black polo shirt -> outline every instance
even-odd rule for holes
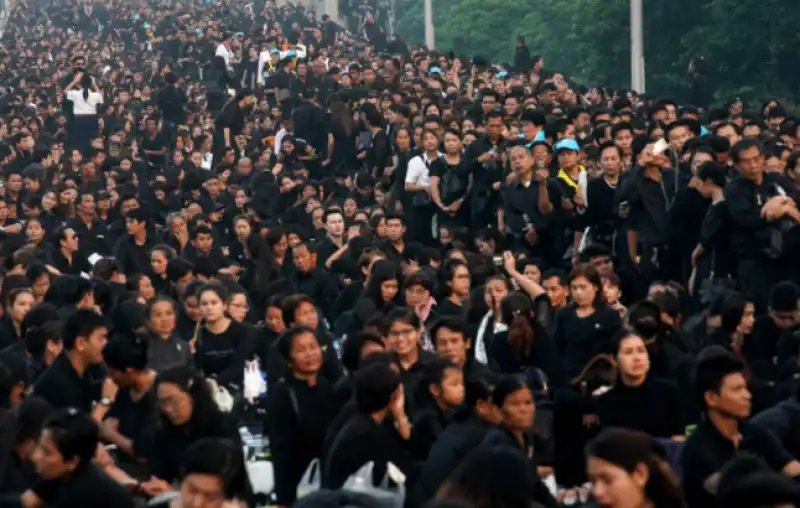
[[[55,408],[74,407],[88,414],[91,410],[94,401],[90,376],[80,376],[74,369],[68,357],[66,352],[62,352],[44,372],[33,387],[33,394],[40,396],[49,402]]]
[[[711,422],[704,419],[685,443],[681,456],[681,463],[685,500],[688,508],[705,508],[715,505],[715,498],[704,488],[704,482],[711,476],[721,471],[724,465],[739,452],[748,452],[760,457],[774,470],[779,472],[793,459],[776,438],[766,430],[747,423],[741,423],[739,429],[742,437],[737,448],[732,441],[723,436]]]
[[[49,507],[66,508],[134,508],[133,499],[123,486],[112,479],[93,464],[81,465],[68,479],[63,481],[53,480],[43,480],[33,488],[34,493]]]

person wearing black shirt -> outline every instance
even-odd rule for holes
[[[149,117],[146,122],[146,126],[141,145],[142,151],[146,159],[151,166],[162,168],[165,165],[168,142],[167,135],[165,132],[158,129],[158,119],[154,117]]]
[[[743,371],[745,366],[720,347],[711,347],[701,352],[695,372],[695,383],[696,397],[704,410],[703,418],[686,442],[680,457],[685,501],[688,508],[704,508],[715,504],[714,494],[723,466],[739,452],[749,452],[761,458],[774,470],[791,477],[800,477],[800,463],[791,456],[771,433],[758,426],[744,422],[751,414],[751,397]]]
[[[460,367],[446,359],[440,359],[426,367],[417,397],[417,408],[412,418],[412,432],[409,442],[410,449],[413,456],[419,460],[426,460],[430,450],[446,428],[454,422],[455,412],[464,403],[464,373]]]
[[[72,407],[56,409],[45,421],[39,445],[32,457],[42,481],[21,495],[22,506],[52,506],[80,508],[104,508],[109,507],[130,508],[134,506],[133,499],[123,486],[111,478],[93,462],[99,440],[99,431],[97,423],[91,418]]]
[[[278,348],[281,356],[289,360],[291,371],[289,375],[281,379],[270,392],[269,415],[280,415],[279,419],[272,416],[267,418],[275,472],[275,492],[278,504],[289,505],[294,503],[297,485],[310,463],[322,456],[322,447],[326,430],[339,411],[333,397],[333,385],[320,373],[323,363],[323,352],[312,328],[294,327],[288,331],[279,339]]]
[[[437,208],[438,224],[451,223],[457,226],[469,226],[469,207],[468,198],[471,191],[471,174],[469,165],[463,160],[461,138],[457,131],[449,129],[444,134],[444,155],[432,161],[429,170],[431,199]]]
[[[149,452],[147,438],[153,433],[157,418],[156,396],[153,387],[156,375],[154,371],[147,369],[148,353],[148,344],[145,338],[124,334],[115,336],[103,350],[103,357],[110,377],[119,388],[116,398],[101,426],[104,439],[115,445],[124,456],[123,467],[132,476],[145,479],[149,478],[146,471],[134,459],[146,458]]]
[[[147,227],[151,220],[150,216],[142,207],[129,210],[125,218],[126,235],[121,236],[115,247],[115,258],[121,265],[126,275],[130,276],[136,274],[147,274],[151,273],[150,258],[150,252],[155,244]]]
[[[467,154],[468,164],[471,164],[472,178],[473,183],[471,201],[472,228],[476,230],[496,225],[496,214],[499,203],[497,198],[502,182],[503,155],[505,150],[505,140],[502,135],[504,114],[500,109],[488,112],[486,123],[487,134],[478,139],[470,145]]]
[[[619,377],[614,387],[600,396],[597,401],[600,425],[604,427],[622,427],[645,432],[654,437],[667,438],[682,435],[684,430],[682,419],[681,393],[677,386],[670,381],[656,378],[649,372],[650,364],[649,356],[645,340],[633,330],[623,329],[615,337],[614,350],[619,372]]]
[[[94,195],[90,192],[84,192],[79,196],[76,208],[76,217],[67,221],[67,226],[75,231],[79,239],[80,254],[87,258],[95,253],[102,255],[106,255],[110,254],[110,245],[106,226],[104,222],[97,217],[95,199]]]
[[[782,231],[790,227],[797,231],[796,223],[800,221],[800,212],[797,208],[798,197],[795,185],[780,174],[765,172],[764,149],[760,141],[754,138],[744,138],[731,148],[730,155],[739,172],[739,177],[729,182],[725,188],[724,197],[731,218],[733,248],[738,257],[736,269],[737,280],[743,292],[754,300],[758,309],[763,311],[767,307],[770,288],[792,272],[789,260],[793,255],[790,242],[785,237],[781,242],[781,247],[776,249],[773,243],[774,235],[783,235]]]
[[[242,89],[237,94],[234,100],[230,101],[225,107],[216,122],[216,133],[214,143],[218,150],[224,147],[234,147],[233,143],[235,136],[239,135],[244,127],[246,111],[255,103],[255,95],[250,89]]]
[[[556,233],[556,204],[560,201],[558,187],[548,176],[548,170],[544,159],[549,159],[549,148],[545,142],[538,142],[533,145],[534,155],[524,146],[513,147],[510,153],[511,166],[516,180],[504,190],[504,220],[509,231],[518,245],[546,259],[552,260],[561,255],[554,248],[554,241]]]
[[[187,98],[185,92],[177,86],[178,77],[173,72],[168,72],[164,78],[167,86],[159,93],[157,99],[159,108],[163,119],[168,125],[168,130],[171,131],[173,127],[184,123],[186,115],[184,110],[184,106],[187,102]]]
[[[33,454],[37,448],[43,423],[47,417],[53,410],[52,406],[42,398],[34,396],[29,396],[17,407],[13,417],[15,421],[10,426],[2,425],[3,453],[7,460],[0,468],[0,494],[5,495],[22,493],[35,485],[39,481],[32,459]],[[7,446],[9,437],[13,439],[10,450]],[[5,434],[6,430],[13,433],[9,436]]]
[[[358,412],[348,420],[327,449],[322,464],[322,488],[340,489],[347,479],[367,462],[375,462],[377,477],[382,477],[386,464],[390,462],[408,476],[416,463],[398,440],[382,423],[390,417],[400,426],[408,427],[408,419],[405,412],[405,400],[399,374],[384,364],[373,364],[360,369],[355,377],[355,398]]]
[[[82,272],[87,274],[91,272],[91,266],[81,252],[79,246],[79,240],[76,233],[72,228],[64,227],[55,233],[54,237],[58,243],[58,248],[53,251],[51,255],[54,267],[62,274],[67,274],[80,275]]]
[[[304,243],[299,243],[292,250],[292,256],[294,264],[297,269],[290,279],[297,291],[310,297],[320,309],[325,318],[334,323],[335,317],[332,312],[339,290],[339,284],[335,277],[318,265],[316,250],[311,245]]]
[[[434,354],[422,348],[420,340],[422,327],[420,319],[414,311],[403,308],[393,309],[387,318],[389,327],[388,337],[390,346],[396,354],[401,367],[401,379],[408,397],[407,406],[413,410],[415,405],[414,396],[418,391],[420,382],[427,366],[436,361],[438,357]]]
[[[331,175],[334,168],[330,166],[333,144],[333,136],[328,113],[317,103],[317,90],[306,85],[300,94],[302,102],[292,113],[293,132],[296,137],[304,139],[317,154],[316,158],[305,162],[312,178],[319,179]]]
[[[32,393],[45,399],[56,408],[73,407],[90,414],[100,422],[114,402],[118,388],[111,379],[106,379],[102,388],[102,398],[95,404],[90,368],[101,364],[103,360],[102,351],[107,342],[108,330],[104,318],[92,310],[78,309],[65,319],[63,331],[63,339],[64,350],[47,369],[33,386]]]
[[[156,427],[148,459],[150,470],[154,478],[142,484],[142,490],[152,497],[172,490],[171,483],[179,478],[182,459],[193,444],[205,438],[217,438],[228,439],[241,449],[241,439],[234,420],[220,411],[213,398],[206,379],[190,367],[175,367],[160,374],[156,379],[155,388],[161,415],[160,424]],[[239,457],[242,462],[239,466],[244,467],[243,459]]]
[[[243,373],[246,360],[252,352],[253,344],[252,330],[247,324],[230,319],[226,312],[229,302],[229,291],[219,283],[205,285],[199,292],[199,304],[206,324],[200,327],[193,341],[195,350],[195,360],[197,368],[206,376],[214,378],[222,385],[243,386]]]
[[[331,208],[325,211],[325,222],[326,236],[315,249],[318,257],[318,261],[324,264],[327,268],[331,267],[333,263],[329,262],[332,256],[346,244],[345,233],[345,223],[343,213],[337,208]]]
[[[603,168],[603,174],[601,178],[590,179],[587,185],[586,211],[583,217],[585,225],[590,228],[589,237],[591,243],[598,243],[603,245],[614,253],[617,243],[614,239],[614,235],[617,231],[617,210],[615,206],[615,193],[623,167],[623,152],[621,148],[610,141],[601,146],[599,152],[601,164]]]

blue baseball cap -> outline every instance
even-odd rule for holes
[[[569,151],[580,152],[580,147],[577,142],[573,139],[563,139],[556,144],[555,149],[556,153],[567,150]]]
[[[274,48],[269,51],[270,56],[271,55],[274,54],[278,54],[281,52],[277,49]]]
[[[501,79],[505,78],[508,74],[508,72],[506,71],[501,71],[497,73],[496,77],[500,79]]]
[[[442,74],[442,70],[438,67],[433,67],[429,69],[429,75],[435,75],[433,74],[440,75]]]

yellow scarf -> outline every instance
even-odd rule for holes
[[[556,178],[557,178],[563,181],[572,188],[577,190],[579,185],[577,181],[573,181],[571,177],[561,168],[560,168]],[[579,173],[582,173],[586,169],[582,166],[578,166]]]

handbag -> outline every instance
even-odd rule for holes
[[[300,480],[297,487],[296,496],[298,500],[321,489],[321,467],[319,459],[314,459],[309,465]]]
[[[405,475],[395,466],[389,462],[386,466],[386,474],[378,486],[373,485],[373,476],[374,462],[370,461],[347,479],[342,488],[343,490],[366,495],[375,501],[374,507],[389,508],[403,508],[406,496],[405,481]]]
[[[715,257],[716,251],[712,249],[711,256],[711,264],[709,276],[702,281],[700,291],[702,305],[707,305],[711,303],[721,296],[725,295],[736,290],[736,282],[728,276],[724,278],[715,278]]]

